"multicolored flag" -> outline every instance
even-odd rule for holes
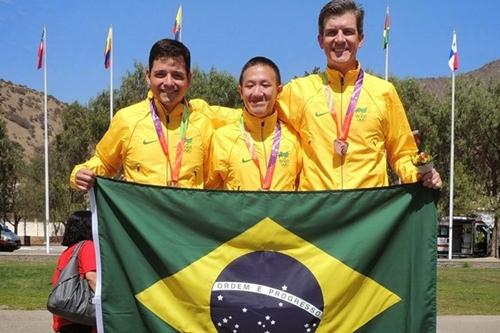
[[[182,21],[182,6],[180,5],[178,9],[176,17],[174,23],[173,29],[172,31],[174,35],[174,39],[178,41],[181,41],[181,37]]]
[[[43,61],[45,50],[45,27],[42,32],[41,38],[38,50],[38,56],[37,69],[41,69],[43,66]]]
[[[111,61],[112,43],[112,28],[110,27],[108,31],[106,42],[104,54],[105,56],[104,65],[107,70],[111,65]]]
[[[452,71],[456,71],[458,69],[459,65],[458,49],[457,47],[456,34],[454,30],[453,33],[451,48],[448,63],[449,67]]]
[[[390,17],[389,10],[389,6],[387,6],[386,13],[384,28],[383,35],[383,48],[386,50],[389,42],[390,22]]]
[[[250,192],[198,191],[142,185],[98,178],[92,196],[95,247],[98,254],[98,283],[96,297],[98,325],[105,333],[132,332],[195,332],[312,332],[324,333],[337,332],[436,332],[436,203],[439,193],[417,184],[362,190],[307,192]]]

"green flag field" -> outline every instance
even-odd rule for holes
[[[137,185],[99,178],[93,194],[94,223],[97,228],[96,244],[99,254],[98,323],[105,332],[398,332],[434,332],[436,325],[436,280],[435,205],[438,193],[416,184],[376,189],[341,191],[299,192],[235,192],[190,190]]]

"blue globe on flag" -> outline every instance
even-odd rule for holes
[[[244,333],[264,333],[315,332],[320,324],[324,309],[323,296],[317,280],[308,268],[292,257],[273,251],[256,251],[240,257],[229,264],[221,273],[212,287],[210,304],[211,308],[211,317],[217,332]]]

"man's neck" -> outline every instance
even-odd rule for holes
[[[246,108],[244,108],[244,112],[245,112],[252,117],[262,119],[266,118],[273,114],[275,112],[274,108],[270,111],[265,114],[260,114],[258,115],[251,112]]]
[[[340,72],[344,77],[349,71],[354,70],[358,67],[358,63],[357,61],[353,64],[341,64],[337,63],[329,64],[327,65],[329,69],[334,70]]]
[[[157,102],[157,106],[159,106],[159,107],[166,115],[170,115],[179,105],[182,105],[182,102],[177,104],[174,106],[166,105],[157,99],[156,102]]]

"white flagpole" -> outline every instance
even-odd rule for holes
[[[456,70],[452,69],[452,83],[451,106],[451,132],[450,155],[450,182],[449,205],[449,240],[448,259],[451,260],[453,251],[453,209],[454,187],[454,131],[455,97],[455,71]],[[453,44],[456,40],[455,30],[453,31]]]
[[[46,245],[46,253],[49,254],[50,252],[50,239],[49,224],[50,220],[49,207],[49,180],[48,143],[48,116],[47,87],[47,37],[46,27],[44,26],[43,55],[44,81],[44,144],[45,166],[45,223]]]
[[[113,59],[114,47],[114,41],[112,27],[111,25],[110,29],[111,39],[110,62],[111,60],[110,67],[110,123],[113,117],[113,69],[114,63]]]
[[[454,187],[454,127],[455,89],[455,74],[452,70],[452,86],[451,109],[451,131],[450,164],[450,183],[449,206],[449,248],[448,259],[452,259],[452,252],[453,230],[453,209]]]

